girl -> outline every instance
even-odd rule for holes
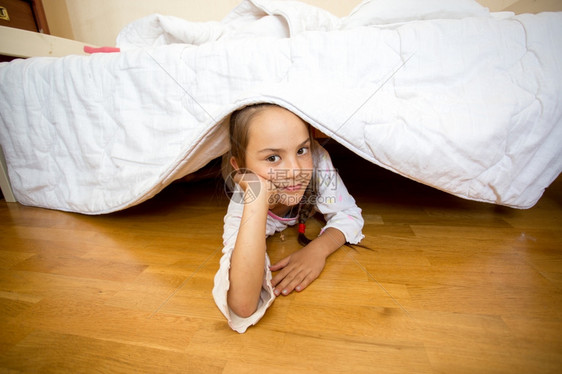
[[[323,269],[328,256],[347,242],[357,244],[362,238],[363,218],[353,198],[348,192],[332,164],[328,154],[311,136],[310,126],[292,112],[273,104],[255,104],[236,111],[230,116],[230,130],[231,150],[223,158],[225,175],[230,175],[241,198],[231,200],[224,220],[223,253],[215,280],[213,295],[218,307],[225,316],[232,329],[242,333],[251,325],[256,324],[277,296],[290,294],[293,290],[301,291],[317,278]],[[271,266],[266,252],[266,237],[300,222],[299,232],[304,233],[304,222],[313,209],[323,213],[327,222],[320,235],[298,251]]]

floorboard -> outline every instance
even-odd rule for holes
[[[0,372],[23,373],[35,372],[198,373],[558,373],[562,366],[562,180],[555,181],[533,209],[520,210],[464,200],[406,179],[369,164],[337,146],[328,144],[337,168],[365,214],[364,247],[343,247],[330,257],[320,278],[304,291],[279,298],[258,325],[241,334],[231,331],[212,300],[211,291],[221,252],[222,221],[228,201],[220,180],[209,178],[174,183],[156,197],[136,207],[109,215],[87,216],[0,202]],[[278,233],[267,240],[272,262],[298,249],[295,229],[287,229],[282,240]],[[308,236],[318,232],[323,224],[319,216],[310,222]]]

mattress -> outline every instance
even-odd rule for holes
[[[523,14],[491,13],[473,1],[364,1],[348,17],[338,18],[321,9],[295,1],[244,0],[221,22],[196,23],[156,14],[126,25],[115,42],[122,52],[57,58],[33,58],[0,64],[0,137],[14,194],[21,204],[89,214],[102,214],[124,209],[148,200],[173,181],[194,172],[229,149],[226,119],[233,110],[258,101],[280,104],[366,160],[401,175],[463,198],[518,208],[531,208],[562,169],[562,13]]]

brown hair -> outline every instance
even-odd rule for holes
[[[225,179],[235,170],[229,161],[233,156],[240,167],[244,167],[246,162],[245,157],[246,150],[249,140],[248,138],[250,123],[254,116],[260,112],[275,104],[260,103],[262,104],[255,104],[238,109],[231,114],[229,120],[229,129],[230,151],[223,155],[222,162],[222,174]]]

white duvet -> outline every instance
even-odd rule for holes
[[[124,27],[117,40],[121,53],[20,60],[0,65],[0,138],[15,196],[23,204],[90,214],[106,213],[130,207],[152,197],[172,181],[196,170],[228,150],[228,136],[223,120],[232,110],[252,102],[275,102],[291,110],[316,127],[367,160],[402,175],[463,198],[522,208],[532,207],[562,168],[562,12],[534,15],[492,14],[471,0],[374,0],[362,2],[350,16],[340,19],[320,9],[292,1],[247,0],[221,22],[195,23],[155,14]]]

